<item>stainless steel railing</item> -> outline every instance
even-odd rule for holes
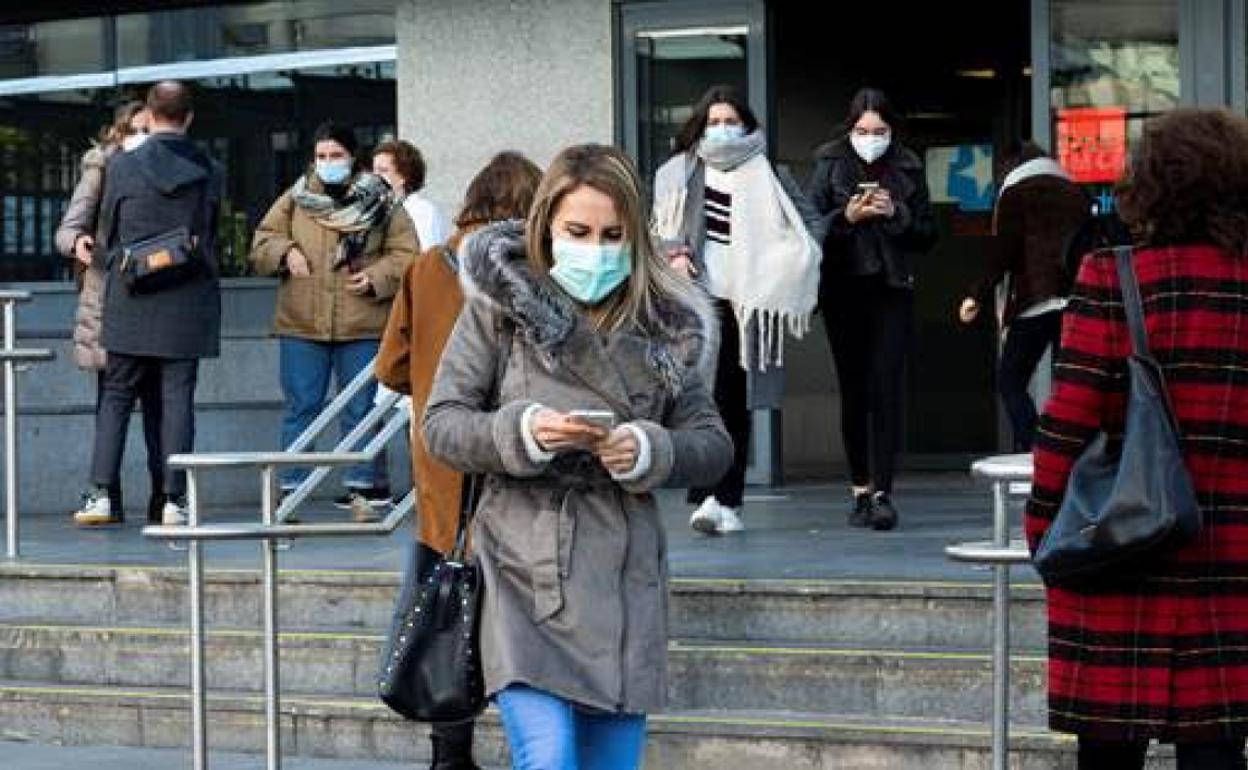
[[[20,553],[20,527],[18,505],[18,470],[17,421],[18,417],[17,374],[25,368],[18,365],[53,360],[54,352],[46,349],[19,349],[15,347],[16,333],[16,304],[31,301],[31,293],[19,290],[0,290],[0,301],[3,305],[4,345],[0,352],[0,360],[3,364],[4,388],[5,503],[6,507],[6,557],[15,560]]]
[[[407,410],[392,408],[399,397],[391,392],[380,398],[366,417],[330,452],[304,451],[371,379],[373,368],[371,362],[285,451],[180,454],[169,457],[167,465],[187,471],[187,524],[146,526],[144,536],[187,544],[191,658],[192,769],[208,770],[207,702],[204,625],[203,542],[254,540],[262,543],[264,674],[267,770],[281,770],[280,724],[278,542],[317,537],[385,536],[391,533],[414,511],[415,491],[410,491],[380,523],[287,524],[287,520],[310,493],[334,468],[371,461],[411,418]],[[261,523],[200,523],[199,473],[210,470],[258,467],[261,481]],[[314,472],[278,506],[277,469],[285,467],[314,467]],[[342,448],[353,446],[384,420],[382,427],[362,450],[343,452]]]
[[[982,459],[972,464],[972,477],[990,484],[993,505],[993,532],[991,541],[979,541],[952,545],[946,548],[946,554],[951,560],[991,566],[994,572],[993,589],[993,612],[994,618],[992,652],[993,684],[991,734],[992,770],[1007,770],[1009,749],[1010,635],[1010,570],[1012,566],[1030,562],[1030,554],[1024,543],[1010,540],[1008,506],[1010,497],[1029,494],[1033,471],[1031,454],[998,456]]]

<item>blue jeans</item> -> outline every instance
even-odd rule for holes
[[[497,694],[496,701],[510,749],[513,770],[636,770],[641,767],[646,738],[646,719],[644,715],[609,713],[585,710],[557,696],[523,685],[511,685]]]
[[[282,447],[288,447],[314,420],[324,408],[331,372],[340,391],[375,357],[379,347],[379,340],[367,340],[327,343],[283,336],[280,340],[280,376],[285,402],[281,431]],[[383,450],[371,464],[353,466],[347,470],[345,482],[348,488],[388,487],[386,456]],[[340,426],[345,437],[372,409],[376,388],[374,381],[361,390],[350,402],[342,414]],[[307,469],[285,469],[278,475],[281,488],[288,490],[298,486],[309,473]],[[361,449],[368,437],[355,448]]]

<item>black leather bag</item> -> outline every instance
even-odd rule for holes
[[[119,272],[128,290],[133,294],[154,293],[184,283],[194,276],[199,269],[199,262],[196,252],[197,241],[187,227],[180,227],[156,236],[122,246]]]
[[[399,601],[408,605],[401,608],[382,659],[378,695],[391,709],[410,720],[439,723],[455,723],[474,719],[486,704],[479,649],[479,618],[483,588],[481,571],[475,561],[465,558],[467,523],[475,509],[479,477],[467,476],[455,547],[446,558],[419,543],[405,580],[416,587]]]
[[[1133,351],[1127,362],[1129,383],[1124,434],[1120,447],[1102,431],[1075,462],[1060,509],[1034,554],[1033,563],[1048,586],[1084,587],[1103,581],[1128,580],[1145,573],[1148,566],[1159,556],[1192,542],[1201,530],[1202,516],[1180,446],[1178,425],[1172,411],[1162,369],[1148,349],[1140,291],[1129,246],[1114,250]]]

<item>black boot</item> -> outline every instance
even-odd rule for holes
[[[470,721],[465,723],[449,725],[437,724],[432,725],[430,737],[433,749],[433,756],[430,770],[482,770],[472,759],[472,750],[474,723]]]
[[[163,520],[163,507],[166,500],[163,490],[163,484],[152,482],[147,509],[147,520],[149,524],[161,524]]]
[[[898,525],[899,515],[886,492],[877,492],[871,499],[871,510],[869,518],[869,524],[875,531],[886,531],[894,529]]]
[[[848,516],[848,524],[852,527],[868,527],[872,508],[872,497],[870,491],[868,491],[853,494],[853,507]]]

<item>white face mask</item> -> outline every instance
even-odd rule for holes
[[[127,152],[132,151],[142,145],[148,139],[149,134],[142,132],[124,136],[121,145],[122,149]]]
[[[879,135],[865,135],[851,134],[850,141],[855,152],[863,161],[869,164],[874,162],[885,154],[891,143],[891,134]]]

